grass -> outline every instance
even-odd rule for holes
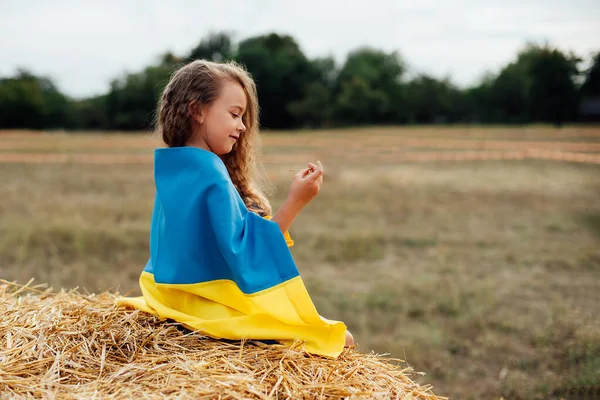
[[[499,128],[487,129],[382,128],[359,130],[292,133],[263,136],[265,158],[282,155],[266,165],[275,186],[274,209],[284,200],[292,173],[286,170],[302,166],[298,160],[320,158],[326,166],[325,182],[319,196],[304,210],[290,231],[297,245],[291,250],[321,315],[346,321],[364,353],[371,350],[407,360],[417,370],[429,373],[422,381],[433,384],[436,393],[462,399],[498,398],[527,399],[562,397],[594,398],[600,383],[600,304],[597,293],[600,289],[600,166],[539,160],[406,163],[390,162],[389,153],[409,151],[396,139],[414,137],[600,143],[600,129],[575,127],[558,130],[543,127]],[[32,164],[0,164],[0,278],[25,282],[32,277],[56,287],[84,287],[91,291],[115,289],[137,293],[137,278],[148,256],[148,231],[154,193],[151,164],[128,165]],[[149,140],[129,135],[78,136],[68,148],[85,153],[88,145],[109,153],[114,148],[142,149]],[[44,135],[40,142],[31,139],[31,148],[59,149],[71,140],[68,135]],[[371,147],[362,156],[356,140],[368,140],[388,149],[384,164]],[[16,135],[0,136],[0,141],[25,141]]]

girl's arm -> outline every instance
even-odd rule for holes
[[[277,213],[273,216],[272,220],[278,224],[283,234],[287,232],[302,208],[308,204],[319,192],[323,179],[323,167],[319,160],[317,164],[309,163],[307,168],[300,171],[294,176],[287,199]]]
[[[283,233],[287,232],[295,219],[299,213],[302,207],[292,199],[288,198],[274,216],[273,215],[272,221],[276,222],[279,226],[282,232]]]

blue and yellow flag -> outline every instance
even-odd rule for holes
[[[246,339],[261,340],[275,340],[284,344],[299,340],[305,341],[305,351],[335,358],[344,350],[346,326],[341,322],[327,320],[319,315],[304,285],[288,247],[293,244],[288,234],[283,235],[278,224],[249,211],[235,188],[221,159],[214,153],[194,147],[156,148],[154,162],[156,193],[150,232],[150,258],[140,277],[141,297],[119,299],[119,303],[149,312],[160,317],[174,320],[191,329],[200,331],[210,337],[234,340]]]

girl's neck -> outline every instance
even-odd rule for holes
[[[206,142],[202,139],[200,135],[194,135],[186,144],[186,146],[195,147],[197,147],[203,149],[203,150],[212,151]]]

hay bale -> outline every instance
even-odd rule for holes
[[[306,398],[364,398],[439,399],[428,387],[420,386],[411,379],[412,369],[399,367],[398,361],[371,354],[367,355],[348,349],[336,360],[313,356],[302,351],[300,344],[290,347],[252,342],[227,343],[180,330],[176,325],[167,323],[142,312],[120,308],[114,305],[116,294],[87,295],[76,291],[52,291],[0,281],[0,397],[103,398],[151,398],[178,397],[237,399]]]

